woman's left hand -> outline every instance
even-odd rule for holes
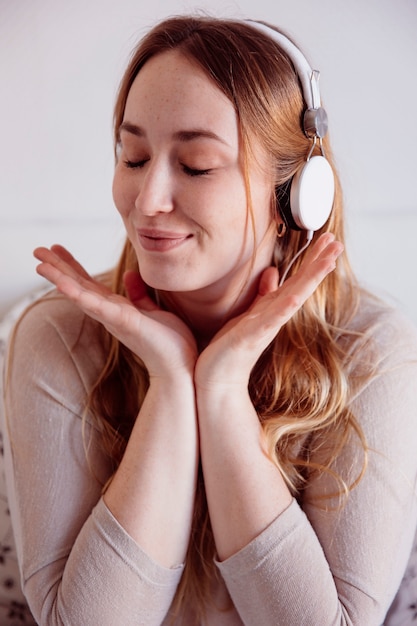
[[[191,331],[182,320],[171,312],[162,310],[149,295],[146,286],[139,273],[132,271],[125,272],[123,279],[127,297],[112,292],[109,287],[89,275],[76,259],[63,246],[55,245],[50,249],[42,247],[36,249],[33,254],[41,262],[37,268],[37,272],[56,286],[58,290],[89,316],[104,325],[108,331],[142,360],[146,367],[151,379],[172,379],[183,374],[192,380],[197,353],[197,347]]]
[[[334,269],[336,260],[343,250],[343,245],[334,239],[332,233],[325,233],[313,245],[297,273],[285,281],[282,286],[278,286],[279,279],[278,270],[273,267],[267,268],[263,273],[260,280],[257,297],[247,311],[231,320],[217,333],[198,359],[195,374],[196,387],[207,390],[228,385],[243,385],[247,386],[251,370],[260,356],[284,325],[302,306],[328,274]]]

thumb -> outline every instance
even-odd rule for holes
[[[258,296],[263,296],[275,291],[278,289],[278,285],[279,279],[278,271],[276,267],[270,266],[264,270],[261,276],[258,289]]]
[[[136,308],[148,311],[158,309],[158,307],[149,295],[147,291],[147,287],[139,273],[133,270],[127,270],[123,276],[123,282],[129,299]]]

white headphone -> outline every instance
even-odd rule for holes
[[[321,106],[321,101],[319,87],[319,71],[312,70],[307,60],[299,49],[284,35],[274,27],[262,22],[247,20],[249,24],[277,42],[283,51],[287,53],[298,75],[302,87],[304,99],[307,105],[303,120],[303,130],[306,136],[312,139],[312,147],[304,165],[295,175],[292,180],[289,195],[289,202],[286,208],[281,197],[280,208],[284,219],[289,227],[298,230],[308,230],[311,238],[313,232],[320,229],[329,218],[333,205],[335,185],[333,172],[329,163],[325,157],[322,145],[322,139],[326,134],[328,126],[326,112]],[[321,151],[321,156],[310,156],[318,141]]]

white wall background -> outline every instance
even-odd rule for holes
[[[28,291],[44,283],[36,276],[32,248],[62,242],[93,272],[103,270],[115,263],[123,241],[122,227],[112,203],[111,186],[113,163],[111,132],[112,107],[118,82],[136,39],[159,18],[200,9],[219,16],[264,18],[288,30],[303,48],[314,67],[320,68],[322,92],[330,120],[333,145],[345,191],[350,257],[361,280],[396,304],[417,323],[416,235],[417,229],[417,124],[416,120],[417,0],[256,0],[201,0],[198,4],[185,0],[70,0],[0,0],[0,315]]]

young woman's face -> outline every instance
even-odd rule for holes
[[[128,96],[123,123],[120,131],[121,143],[113,184],[113,196],[138,259],[141,274],[147,285],[167,291],[180,292],[206,289],[213,297],[230,289],[237,291],[250,279],[249,269],[256,249],[255,262],[251,275],[270,264],[275,238],[271,214],[272,178],[267,168],[254,164],[249,169],[251,196],[254,218],[254,230],[249,216],[243,171],[242,154],[236,113],[232,104],[201,70],[176,51],[169,51],[150,59],[136,77]]]

